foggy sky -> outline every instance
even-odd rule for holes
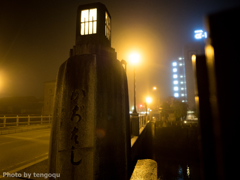
[[[172,96],[171,83],[171,62],[179,57],[183,55],[183,48],[184,44],[195,41],[194,34],[194,29],[204,29],[204,18],[207,14],[239,5],[238,0],[129,0],[102,0],[101,2],[105,4],[111,15],[112,25],[112,47],[115,48],[119,60],[123,59],[127,61],[129,54],[133,51],[139,52],[141,56],[141,61],[137,67],[137,99],[140,103],[145,95],[150,94],[152,86],[157,86],[161,97]],[[69,51],[75,44],[76,22],[77,9],[79,5],[97,1],[74,0],[0,0],[0,97],[9,96],[34,96],[39,97],[43,96],[44,82],[56,79],[59,66],[69,57]],[[128,70],[129,94],[131,99],[133,88],[133,69],[130,63],[128,63]]]

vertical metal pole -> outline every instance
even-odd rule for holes
[[[137,114],[136,107],[136,69],[134,65],[134,109],[133,114]]]
[[[147,120],[147,102],[145,102],[146,110],[146,122]]]

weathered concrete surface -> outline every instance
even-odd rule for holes
[[[120,62],[107,56],[101,56],[93,54],[84,54],[71,57],[60,66],[57,82],[55,105],[54,109],[50,147],[49,160],[49,173],[61,173],[60,179],[79,179],[83,180],[100,179],[119,179],[123,180],[129,178],[128,172],[130,147],[130,142],[128,92],[126,74]]]
[[[144,159],[142,160],[138,160],[132,175],[130,180],[157,180],[157,162],[153,160],[149,159]]]

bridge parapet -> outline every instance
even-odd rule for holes
[[[146,125],[147,123],[147,117],[145,115],[133,116],[131,114],[130,119],[130,129],[132,138],[134,136],[139,136]]]

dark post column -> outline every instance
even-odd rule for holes
[[[240,17],[240,7],[212,14],[207,17],[207,24],[209,37],[206,42],[205,50],[206,60],[206,64],[205,61],[204,56],[200,57],[197,56],[197,69],[196,67],[198,85],[199,101],[199,111],[203,150],[204,174],[204,179],[217,179],[221,180],[230,179],[234,179],[239,176],[239,169],[237,165],[240,150],[239,145],[239,131],[240,123],[238,114],[240,98],[239,93],[240,81],[238,80],[239,74],[239,67],[238,62],[239,58],[240,40],[238,24]]]

